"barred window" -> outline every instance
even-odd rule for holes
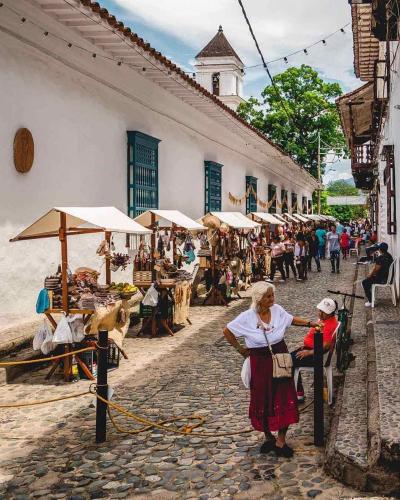
[[[386,185],[387,193],[387,234],[396,234],[397,230],[396,215],[396,208],[395,185],[395,170],[394,147],[393,145],[386,145],[383,150],[385,155],[386,161],[386,166],[384,172],[384,184]]]
[[[257,201],[255,196],[254,196],[253,192],[250,192],[248,197],[246,199],[246,214],[253,212],[257,212]],[[246,176],[246,193],[248,192],[247,191],[250,186],[252,187],[255,194],[257,195],[257,178],[256,178],[252,176]]]

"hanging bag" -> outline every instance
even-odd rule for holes
[[[242,381],[246,389],[250,389],[251,376],[251,372],[250,357],[246,357],[246,359],[245,359],[242,367],[241,374]]]
[[[259,325],[262,330],[269,349],[271,354],[273,366],[273,378],[287,378],[292,377],[292,356],[288,353],[280,353],[274,354],[271,347],[266,334],[265,328],[260,318],[259,319]]]

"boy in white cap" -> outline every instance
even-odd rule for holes
[[[323,346],[324,352],[327,352],[331,346],[332,336],[338,325],[338,321],[335,315],[337,304],[332,298],[324,298],[317,306],[319,320],[323,337]],[[303,339],[303,345],[291,353],[293,364],[293,370],[298,367],[314,367],[314,338],[315,328],[310,328],[310,329]],[[302,384],[301,375],[299,375],[297,389],[297,397],[299,402],[304,401],[304,390]]]

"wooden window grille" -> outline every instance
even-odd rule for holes
[[[212,76],[212,93],[217,96],[221,95],[220,94],[220,73],[213,73]]]
[[[205,213],[216,211],[215,212],[221,211],[222,199],[221,192],[222,194],[222,169],[223,165],[217,163],[212,161],[205,161]]]
[[[288,213],[288,191],[284,189],[281,189],[281,199],[280,201],[282,205],[281,209],[282,213]]]
[[[305,214],[306,214],[308,209],[307,208],[307,198],[308,197],[304,196],[302,198],[302,213]]]
[[[252,191],[246,199],[246,214],[253,212],[257,212],[257,200]],[[256,178],[252,176],[246,176],[246,193],[250,186],[252,187],[255,194],[257,195],[257,178]]]
[[[312,214],[312,200],[310,199],[308,199],[307,204],[307,212],[308,214]]]
[[[390,235],[396,234],[397,230],[396,211],[395,181],[395,170],[394,147],[393,145],[384,146],[384,152],[386,160],[386,165],[383,176],[387,191],[387,233]]]
[[[139,215],[149,209],[157,209],[159,202],[158,173],[158,145],[160,140],[137,131],[128,131],[128,153],[127,157],[128,167],[128,215],[133,218]]]
[[[298,212],[298,207],[296,207],[297,203],[297,195],[296,193],[292,193],[291,196],[291,207],[292,211]]]

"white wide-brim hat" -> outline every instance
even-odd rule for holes
[[[329,315],[334,313],[336,309],[336,304],[334,300],[330,298],[325,298],[317,305],[317,309]]]

